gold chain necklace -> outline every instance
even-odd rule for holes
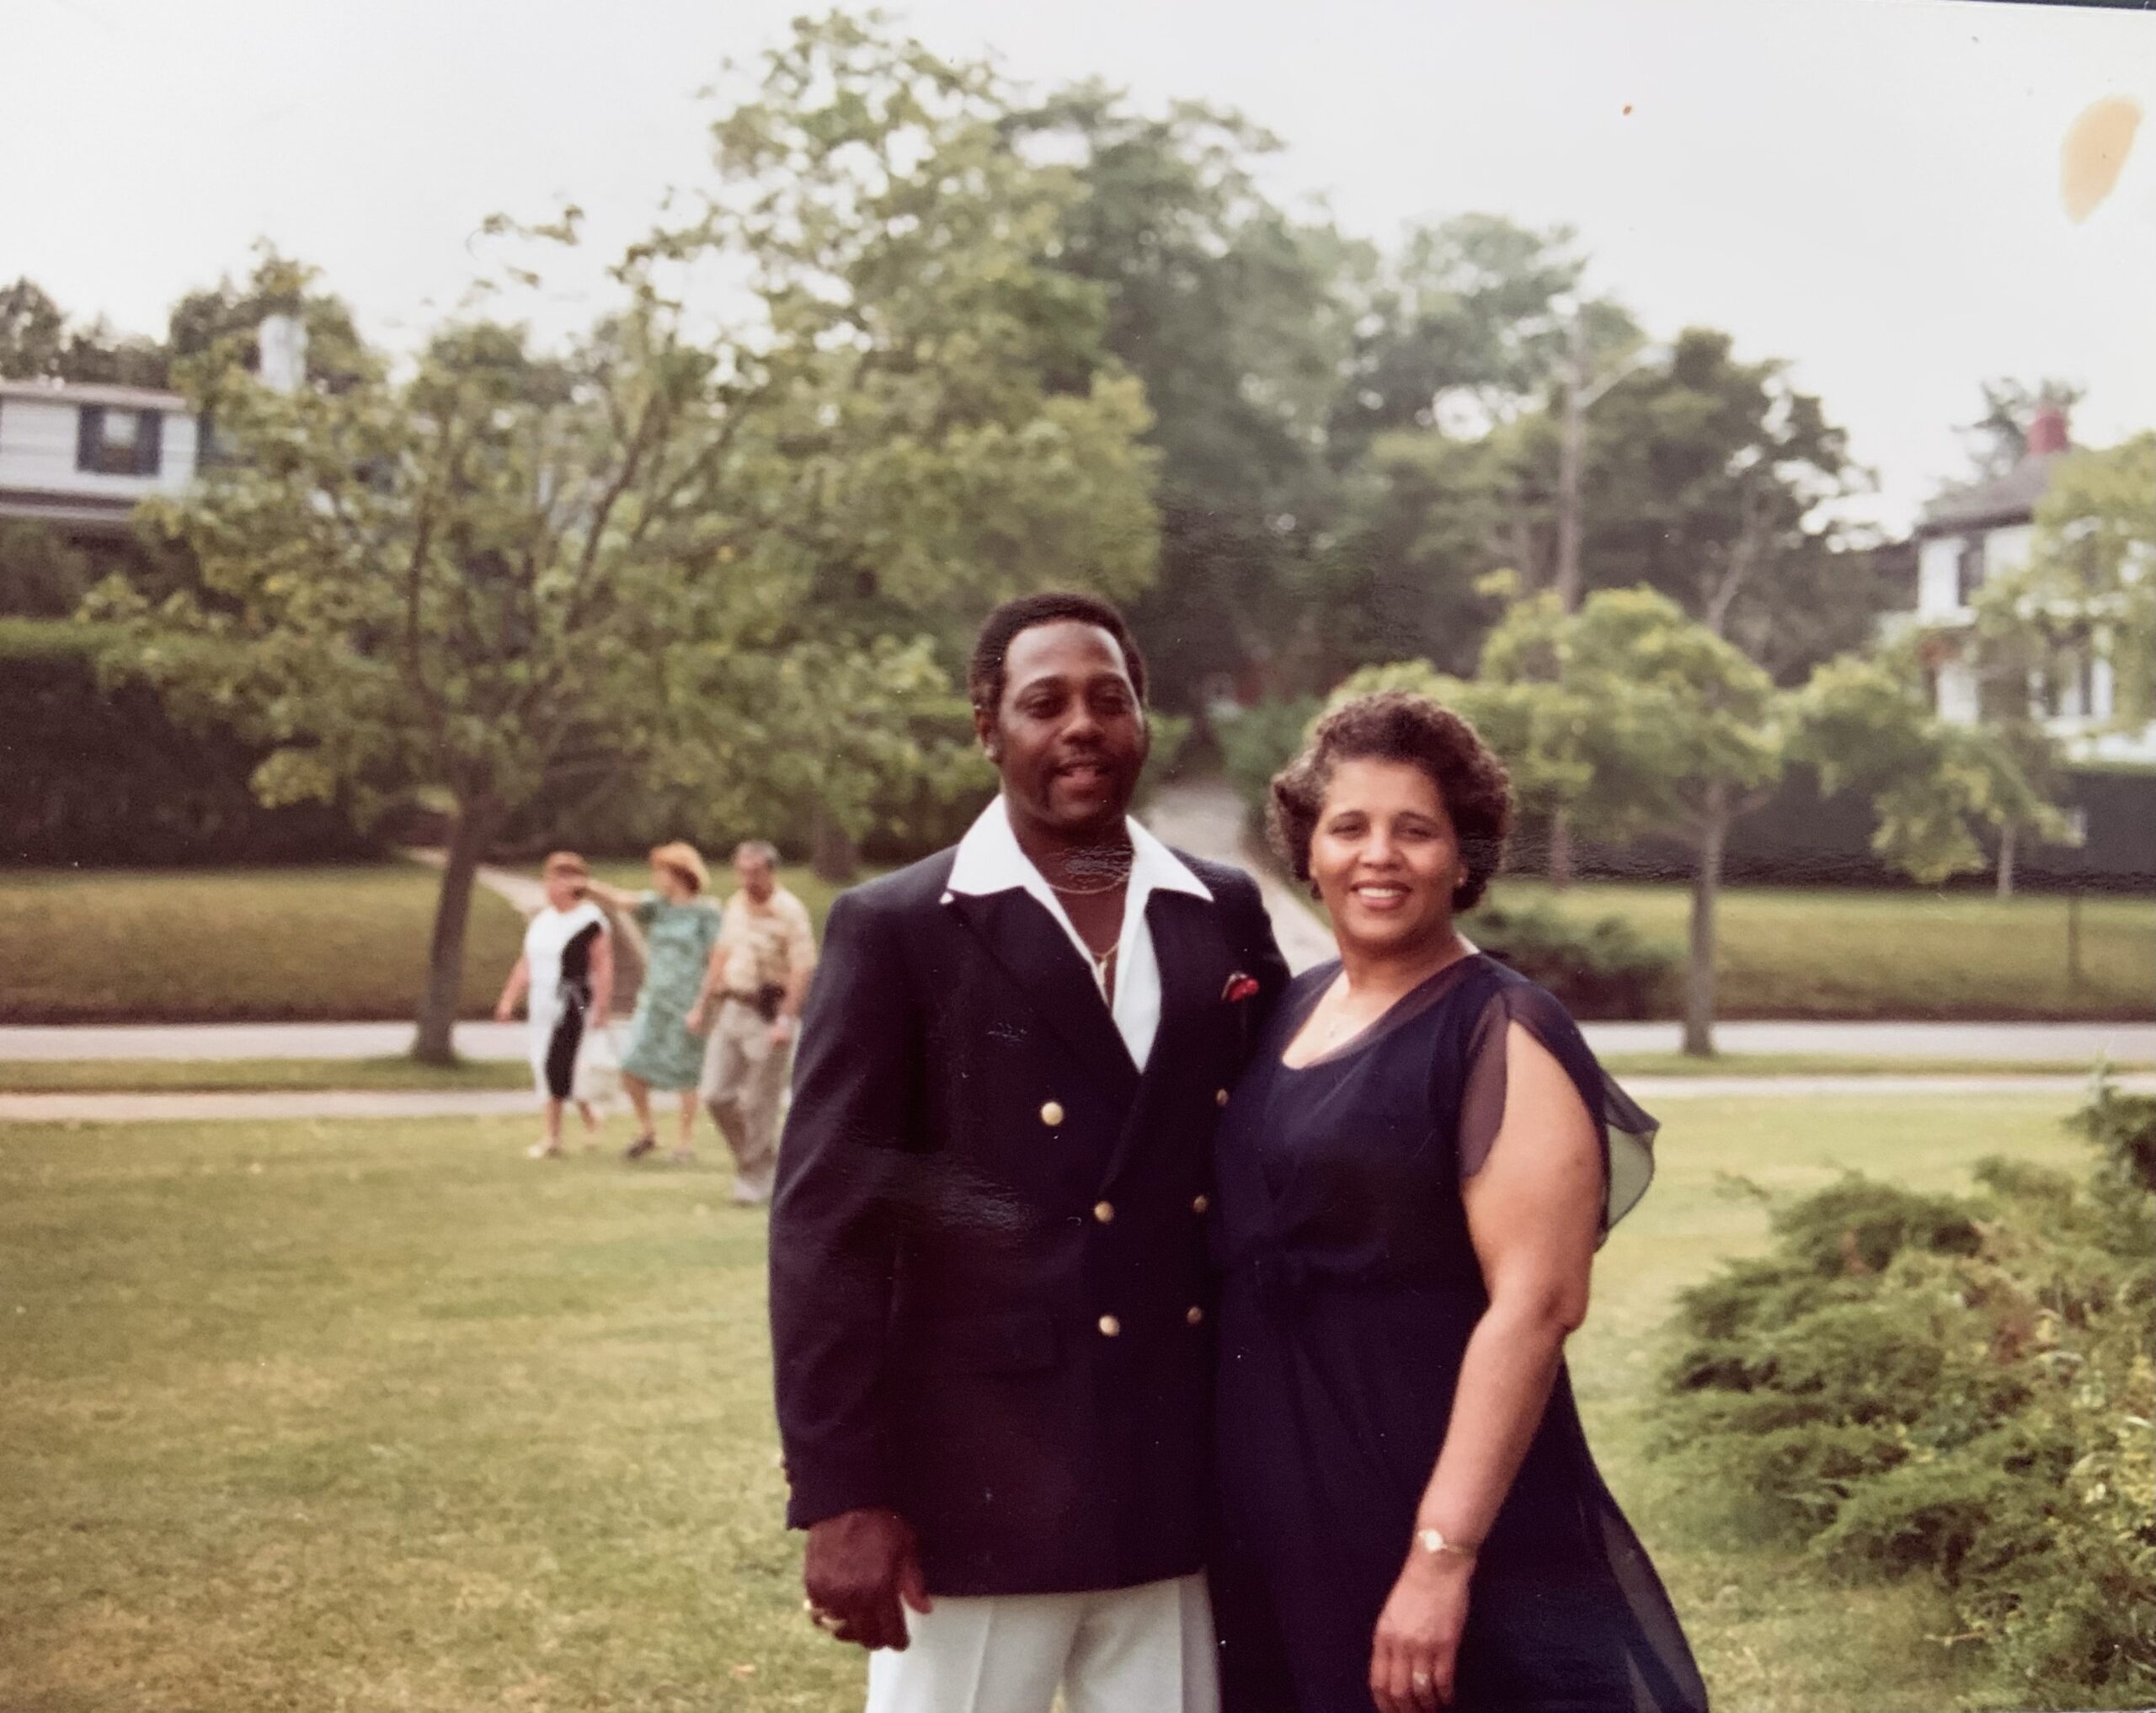
[[[1050,882],[1051,889],[1061,896],[1084,897],[1103,895],[1125,885],[1128,882],[1134,862],[1134,852],[1127,851],[1123,854],[1122,872],[1111,876],[1106,882],[1098,885],[1082,887]]]

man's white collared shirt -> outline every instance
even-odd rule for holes
[[[1180,891],[1211,901],[1211,891],[1168,847],[1134,819],[1125,819],[1134,855],[1117,951],[1111,1014],[1136,1067],[1145,1070],[1159,1026],[1162,999],[1159,964],[1145,912],[1155,890]],[[1073,924],[1056,893],[1021,847],[1011,828],[1006,801],[999,793],[960,841],[947,886],[950,892],[979,896],[1022,889],[1038,901],[1060,926],[1087,966],[1107,1002],[1108,988],[1102,967]]]

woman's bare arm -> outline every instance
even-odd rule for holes
[[[511,1020],[517,1003],[523,996],[529,985],[528,960],[520,954],[506,979],[494,1013],[497,1021],[506,1022]]]
[[[1446,1542],[1476,1550],[1487,1534],[1541,1420],[1566,1337],[1584,1319],[1604,1193],[1602,1154],[1592,1118],[1563,1067],[1517,1022],[1507,1032],[1507,1107],[1486,1163],[1463,1185],[1469,1228],[1490,1299],[1465,1349],[1446,1438],[1414,1521],[1417,1534],[1434,1529]],[[1448,1699],[1473,1560],[1466,1553],[1428,1551],[1414,1545],[1380,1624],[1374,1646],[1371,1688],[1385,1713],[1435,1706]]]

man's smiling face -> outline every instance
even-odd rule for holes
[[[1046,837],[1081,843],[1120,832],[1148,752],[1150,738],[1145,714],[1120,647],[1110,632],[1078,620],[1059,620],[1027,628],[1011,639],[1006,654],[1003,696],[996,709],[976,709],[977,732],[1000,772],[1013,816]]]

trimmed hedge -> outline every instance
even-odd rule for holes
[[[1510,907],[1492,902],[1465,919],[1462,928],[1480,948],[1543,986],[1561,1000],[1575,1017],[1594,1020],[1656,1018],[1669,1015],[1675,1004],[1678,955],[1674,950],[1651,942],[1623,917],[1610,915],[1582,924],[1545,905]]]
[[[0,618],[0,862],[69,867],[154,866],[341,861],[374,856],[375,847],[339,809],[323,804],[266,808],[255,799],[248,783],[262,753],[227,731],[195,732],[177,726],[149,687],[131,683],[107,690],[98,682],[97,658],[110,640],[99,628],[72,622]]]

